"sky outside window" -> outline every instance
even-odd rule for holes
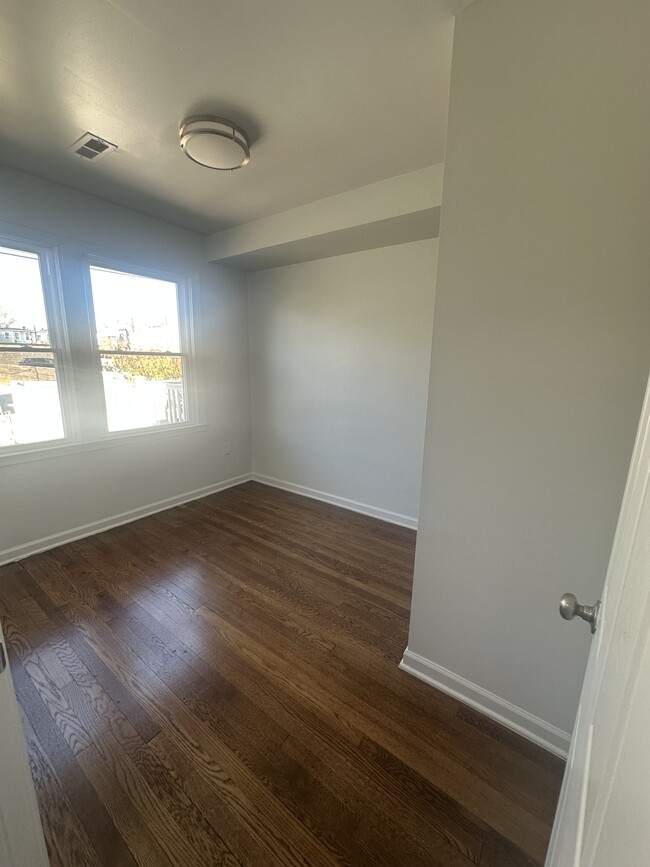
[[[44,345],[48,344],[47,326],[39,262],[37,254],[0,247],[0,325],[12,329],[27,329],[41,331],[39,342]]]
[[[178,315],[177,286],[173,282],[99,268],[91,267],[91,280],[99,349],[164,352],[179,353],[180,349]]]

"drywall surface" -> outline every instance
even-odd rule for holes
[[[324,233],[311,235],[291,241],[257,249],[230,257],[224,257],[217,259],[220,265],[244,271],[256,271],[372,249],[438,237],[441,207],[439,206],[383,219],[376,219],[369,222]]]
[[[119,444],[83,451],[8,463],[0,453],[0,489],[2,493],[2,519],[0,523],[0,560],[25,553],[41,539],[64,538],[78,528],[126,513],[137,512],[150,504],[182,498],[185,493],[207,489],[250,472],[251,459],[246,295],[243,274],[205,262],[204,239],[190,232],[51,183],[7,169],[0,169],[0,229],[28,236],[33,231],[44,233],[53,242],[75,245],[80,250],[138,265],[193,275],[194,287],[198,385],[205,426],[198,430],[130,438]],[[230,454],[224,454],[223,442],[230,442]]]
[[[561,621],[557,606],[562,592],[574,591],[582,603],[593,603],[601,594],[650,362],[650,262],[648,239],[650,104],[650,6],[639,0],[611,2],[488,0],[468,7],[456,23],[424,469],[409,648],[416,655],[465,680],[568,733],[572,727],[591,639],[586,623]]]
[[[248,254],[275,248],[306,240],[341,232],[435,209],[440,206],[442,195],[443,164],[438,164],[424,169],[407,173],[355,189],[264,218],[224,230],[208,237],[206,242],[208,259],[212,261],[224,259],[235,260]],[[330,254],[323,251],[323,257]]]
[[[254,474],[261,476],[367,507],[380,516],[413,524],[418,510],[431,338],[437,241],[432,239],[257,272],[248,276]]]

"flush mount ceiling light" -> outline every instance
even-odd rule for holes
[[[180,145],[186,155],[196,163],[216,170],[231,171],[247,165],[250,159],[249,141],[245,132],[229,120],[209,115],[188,117],[180,126]]]

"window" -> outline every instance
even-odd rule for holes
[[[33,252],[0,247],[0,447],[61,439],[65,435],[57,371],[59,360],[57,350],[51,343],[39,255]]]
[[[194,360],[192,351],[190,283],[183,279],[177,281],[159,273],[136,273],[102,259],[86,263],[74,247],[55,251],[26,243],[13,247],[14,239],[0,239],[0,454],[6,455],[38,447],[112,439],[131,432],[140,434],[196,425],[196,409],[191,388]]]
[[[181,349],[177,284],[169,281],[91,266],[90,270],[98,352],[100,357],[108,431],[117,431],[185,422],[186,404],[183,381],[184,359]]]

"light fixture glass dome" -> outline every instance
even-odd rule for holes
[[[180,126],[180,145],[186,155],[196,163],[216,170],[231,171],[245,166],[250,160],[249,142],[245,132],[229,120],[212,116],[205,115],[191,117],[185,120]]]

